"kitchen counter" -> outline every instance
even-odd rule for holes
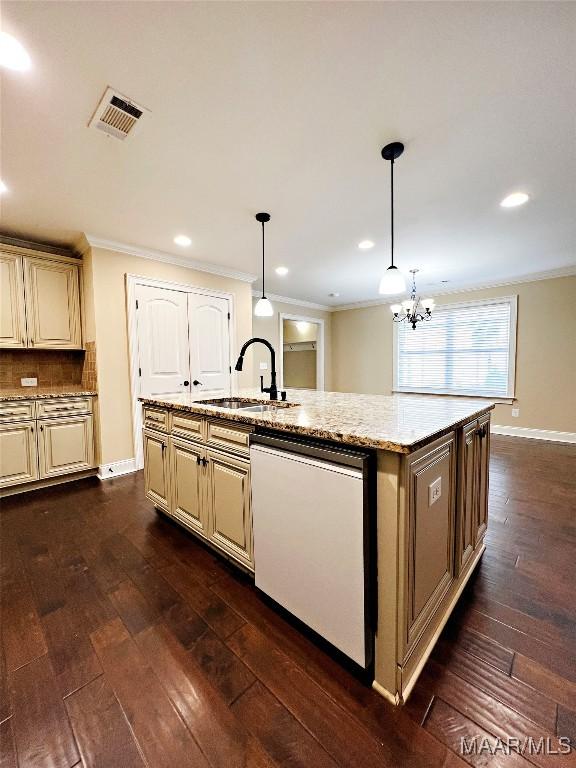
[[[11,389],[0,389],[0,401],[15,400],[30,400],[56,398],[97,396],[96,390],[89,390],[69,385],[67,386],[36,387]]]
[[[257,399],[263,403],[276,405],[277,409],[270,412],[256,413],[211,406],[198,402],[209,397],[205,394],[186,394],[139,399],[149,405],[222,418],[251,425],[355,445],[409,454],[430,441],[492,409],[495,404],[485,400],[425,395],[397,394],[391,396],[288,390],[287,402],[267,400],[258,389],[244,389],[237,394],[242,399]]]

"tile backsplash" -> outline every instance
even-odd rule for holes
[[[96,358],[94,342],[86,342],[86,350],[35,350],[31,349],[13,350],[0,350],[0,389],[16,389],[21,388],[21,378],[37,378],[39,387],[70,385],[82,386],[89,390],[96,389]]]

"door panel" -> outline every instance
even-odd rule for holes
[[[38,467],[35,422],[21,422],[16,424],[6,424],[0,425],[0,487],[10,486],[38,479]]]
[[[405,651],[415,644],[436,611],[454,580],[455,487],[454,436],[452,435],[431,447],[427,447],[408,458],[408,545],[406,622],[403,640]],[[431,498],[431,487],[440,479],[441,495],[433,502]]]
[[[250,463],[209,449],[206,454],[208,461],[208,485],[209,527],[210,537],[216,544],[239,560],[252,567],[252,531],[250,497]]]
[[[458,504],[457,527],[457,549],[456,553],[458,572],[462,571],[473,552],[475,546],[476,526],[476,510],[477,454],[476,456],[478,422],[476,420],[463,427],[460,436],[460,441],[458,477]]]
[[[189,312],[191,379],[200,383],[192,386],[192,391],[208,391],[212,394],[229,394],[231,381],[230,360],[229,301],[225,299],[190,293],[188,299]]]
[[[69,417],[38,422],[39,428],[40,474],[41,478],[45,478],[88,469],[94,467],[93,427],[91,415]]]
[[[187,294],[181,291],[137,285],[136,296],[138,304],[137,323],[140,375],[140,396],[150,396],[164,394],[175,394],[189,391],[190,372],[187,308]]]
[[[206,470],[202,462],[205,457],[203,448],[182,441],[171,440],[171,467],[173,491],[170,512],[203,536],[207,536],[207,519],[205,499],[205,484]]]
[[[28,345],[36,348],[81,348],[81,328],[79,294],[79,266],[72,264],[26,257],[24,261],[25,267],[25,277]]]
[[[26,346],[23,279],[22,264],[20,257],[10,253],[0,252],[0,348],[22,348]]]
[[[155,506],[169,512],[168,500],[170,492],[169,469],[167,444],[168,436],[145,429],[144,434],[144,465],[145,493]]]

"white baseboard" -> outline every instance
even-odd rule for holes
[[[576,433],[536,429],[521,427],[503,426],[492,424],[491,429],[492,434],[511,436],[559,442],[576,443]]]
[[[107,464],[100,465],[98,469],[98,478],[101,480],[105,480],[132,473],[137,471],[135,458],[132,458]]]

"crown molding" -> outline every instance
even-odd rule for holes
[[[150,260],[162,262],[194,270],[251,283],[257,279],[256,275],[235,270],[208,262],[200,261],[177,256],[165,252],[102,238],[86,233],[85,238],[88,244],[92,247],[106,250],[115,251]]]
[[[536,273],[530,275],[506,280],[483,283],[478,285],[456,288],[440,291],[426,291],[434,297],[441,296],[473,292],[512,285],[525,284],[550,279],[573,276],[576,275],[576,264],[565,267]],[[329,309],[332,311],[344,311],[379,306],[391,305],[400,301],[399,296],[391,298],[362,301],[334,306]]]
[[[266,295],[269,300],[292,305],[329,312],[333,311],[335,308],[331,306],[321,304],[274,294],[267,293]],[[261,298],[261,291],[253,290],[251,295],[255,298]]]

